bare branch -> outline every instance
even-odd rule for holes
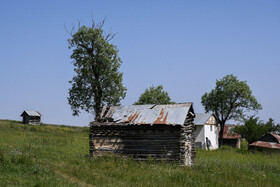
[[[82,28],[81,27],[80,24],[80,20],[77,20],[78,24],[78,29]]]
[[[109,33],[107,33],[109,34],[105,33],[105,40],[108,41],[112,40],[118,33],[114,33],[113,35],[112,30],[112,28],[111,28]]]
[[[105,38],[106,41],[109,41],[113,39],[117,33],[112,34],[114,33],[110,33],[106,35]]]
[[[73,25],[71,30],[70,33],[66,26],[64,23],[64,28],[68,34],[72,37],[73,35],[73,31],[75,30],[75,26]]]
[[[91,25],[92,29],[94,29],[96,25],[94,19],[93,11],[91,11],[91,12],[92,26]]]
[[[106,17],[99,23],[98,28],[102,29],[101,28],[103,27],[106,20]]]

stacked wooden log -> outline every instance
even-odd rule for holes
[[[89,144],[91,156],[106,152],[112,152],[124,155],[131,155],[138,160],[146,160],[152,157],[158,160],[178,161],[183,165],[187,165],[189,166],[193,164],[195,159],[194,136],[194,130],[193,117],[187,117],[183,126],[181,125],[171,125],[157,124],[151,125],[147,124],[139,125],[135,125],[128,123],[101,122],[95,121],[90,124]]]

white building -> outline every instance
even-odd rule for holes
[[[195,128],[195,146],[199,148],[205,149],[206,147],[206,143],[205,145],[206,139],[207,136],[210,141],[211,141],[211,145],[210,149],[216,149],[219,147],[218,140],[218,126],[217,121],[214,115],[207,113],[196,113],[196,116],[194,120]]]

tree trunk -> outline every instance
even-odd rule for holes
[[[100,116],[101,111],[100,106],[101,108],[101,102],[97,102],[95,108],[95,118],[99,118]]]
[[[224,127],[225,123],[223,122],[221,122],[220,125],[219,138],[219,146],[220,148],[223,144],[223,137]]]

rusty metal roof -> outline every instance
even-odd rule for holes
[[[223,136],[224,139],[237,139],[241,138],[241,135],[237,133],[235,133],[231,130],[237,126],[235,125],[230,125],[226,124],[228,125],[224,125],[224,129]],[[220,125],[219,127],[219,132],[220,130]]]
[[[37,111],[24,111],[21,115],[22,117],[25,112],[28,116],[40,116],[38,117],[43,116]]]
[[[277,140],[280,145],[280,136],[272,132],[268,133],[270,134],[277,139]]]
[[[267,142],[261,141],[257,141],[249,145],[252,146],[261,147],[275,149],[280,149],[280,143]]]
[[[104,112],[101,117],[112,118],[114,123],[118,123],[143,124],[158,124],[179,125],[183,125],[188,113],[192,112],[193,114],[192,103],[182,103],[184,104],[164,105],[143,105],[121,106],[116,106],[110,107],[107,113]]]
[[[130,106],[114,106],[110,107],[109,111],[108,112],[105,117],[111,117],[115,120],[113,121],[117,121],[125,118],[125,116],[129,116],[138,112],[144,111],[144,110],[152,108],[155,105],[134,105]]]

